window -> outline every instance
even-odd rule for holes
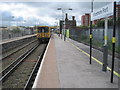
[[[47,27],[38,27],[38,33],[45,33],[49,32],[49,28]]]

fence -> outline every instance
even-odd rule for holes
[[[89,31],[91,30],[87,29],[82,29],[78,30],[70,30],[70,38],[79,42],[82,42],[86,44],[89,44],[89,34],[90,32]],[[93,29],[93,44],[95,47],[102,48],[102,47],[104,43],[104,29],[102,28],[95,28],[97,29]],[[120,27],[117,27],[116,32],[116,38],[117,42],[116,43],[116,52],[120,54]],[[111,26],[108,30],[108,46],[109,50],[112,50],[112,41],[111,43],[113,33],[113,29]]]
[[[0,39],[8,39],[22,36],[27,35],[34,34],[35,32],[36,31],[32,32],[31,31],[30,29],[21,30],[18,32],[13,32],[8,29],[1,28],[0,31],[1,33],[0,34],[2,38]]]

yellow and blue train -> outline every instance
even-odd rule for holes
[[[36,27],[37,31],[37,37],[40,43],[48,42],[51,36],[51,34],[50,27],[48,26],[38,26]]]

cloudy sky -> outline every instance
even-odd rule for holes
[[[77,21],[77,25],[80,25],[81,23],[81,16],[86,13],[90,13],[91,9],[91,2],[60,2],[35,2],[32,0],[32,2],[1,2],[0,5],[0,15],[2,15],[2,18],[0,18],[0,22],[2,22],[2,25],[24,25],[28,26],[35,25],[49,25],[54,26],[52,25],[57,25],[60,19],[62,19],[62,12],[61,10],[57,10],[57,8],[61,8],[65,10],[66,13],[68,13],[69,17],[70,20],[72,16],[75,16],[75,18]],[[94,0],[94,10],[99,8],[109,3],[110,2],[95,2]],[[68,8],[72,8],[72,12],[71,10],[67,10]],[[107,1],[109,0],[105,0]]]

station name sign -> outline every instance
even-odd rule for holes
[[[101,8],[96,10],[91,14],[92,16],[92,21],[95,20],[102,18],[108,17],[113,15],[113,9],[114,3],[112,1],[111,3]]]

